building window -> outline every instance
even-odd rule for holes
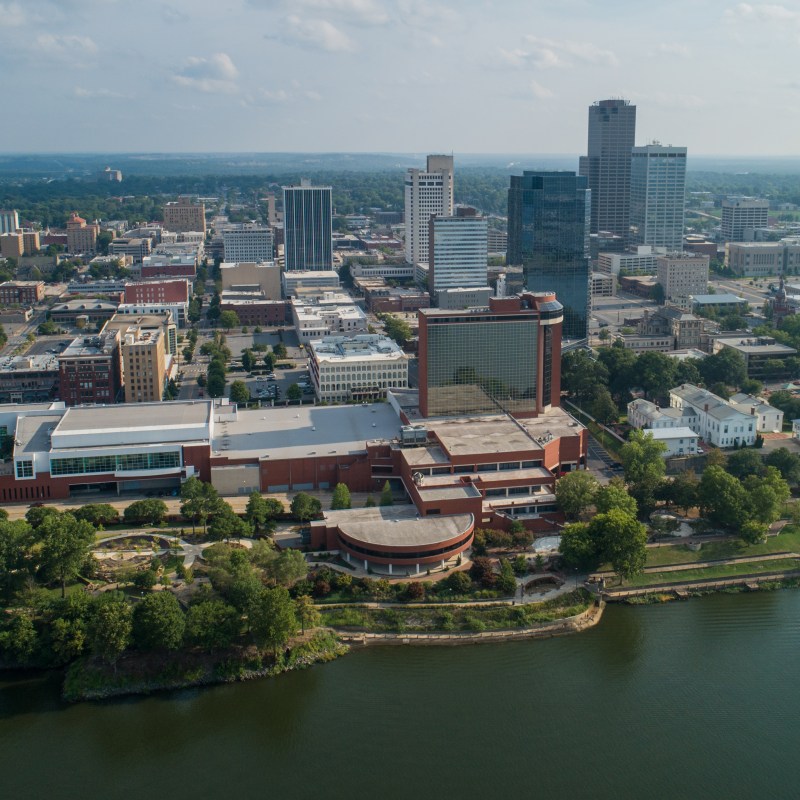
[[[33,478],[33,463],[30,459],[24,461],[17,461],[15,464],[16,472],[16,476],[18,479],[27,478]]]

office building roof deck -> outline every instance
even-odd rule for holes
[[[378,403],[358,406],[298,406],[239,411],[235,421],[223,422],[216,426],[212,449],[214,455],[235,458],[256,457],[274,459],[301,458],[311,456],[340,455],[365,452],[367,442],[373,440],[391,441],[399,436],[400,422],[394,410],[387,404]]]
[[[375,334],[368,334],[352,337],[329,337],[323,340],[312,340],[308,345],[318,361],[329,363],[345,363],[349,360],[385,360],[391,358],[400,360],[406,358],[402,349],[390,338]]]
[[[186,401],[97,406],[77,406],[68,408],[57,428],[56,433],[63,434],[129,432],[140,430],[160,430],[168,442],[170,432],[180,428],[207,426],[211,419],[211,401]]]
[[[416,506],[377,507],[339,511],[326,511],[324,523],[329,526],[336,526],[345,536],[368,545],[383,547],[408,547],[423,548],[446,542],[468,533],[473,524],[473,514],[459,514],[447,516],[419,517]]]

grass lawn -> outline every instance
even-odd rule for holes
[[[674,584],[707,579],[720,579],[736,577],[743,575],[779,572],[799,569],[800,565],[800,560],[792,558],[786,558],[762,562],[748,562],[697,569],[689,569],[670,572],[641,574],[623,583],[621,588],[630,587],[638,587],[651,585]]]
[[[648,548],[646,567],[652,567],[694,562],[719,560],[737,557],[758,556],[781,552],[793,552],[800,553],[800,529],[788,525],[780,535],[769,537],[765,543],[756,545],[747,545],[739,539],[733,538],[723,541],[712,541],[703,544],[700,550],[694,551],[681,544],[666,547]],[[610,569],[610,565],[604,565],[601,569]]]

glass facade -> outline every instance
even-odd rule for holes
[[[332,247],[332,191],[330,187],[313,187],[309,185],[302,185],[298,187],[284,187],[285,270],[333,270]]]
[[[536,378],[538,319],[532,316],[499,314],[481,318],[448,315],[441,319],[429,318],[427,324],[427,412],[429,416],[456,416],[506,411],[510,413],[536,411]]]
[[[181,454],[180,451],[159,452],[65,458],[50,458],[50,474],[55,477],[59,476],[151,470],[178,469],[181,465]]]
[[[508,264],[524,268],[525,289],[537,292],[554,292],[564,308],[563,337],[573,339],[586,338],[589,301],[589,219],[591,204],[586,178],[578,176],[573,172],[526,172],[521,176],[511,176],[508,207]]]

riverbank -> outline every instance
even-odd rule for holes
[[[119,660],[115,668],[96,659],[84,658],[72,663],[67,669],[64,681],[63,698],[70,702],[99,700],[128,695],[147,695],[155,692],[251,680],[258,678],[274,677],[290,671],[305,669],[315,664],[329,662],[347,653],[350,647],[329,630],[319,630],[274,658],[259,653],[253,648],[241,648],[210,654],[181,651],[156,655],[132,653]]]

